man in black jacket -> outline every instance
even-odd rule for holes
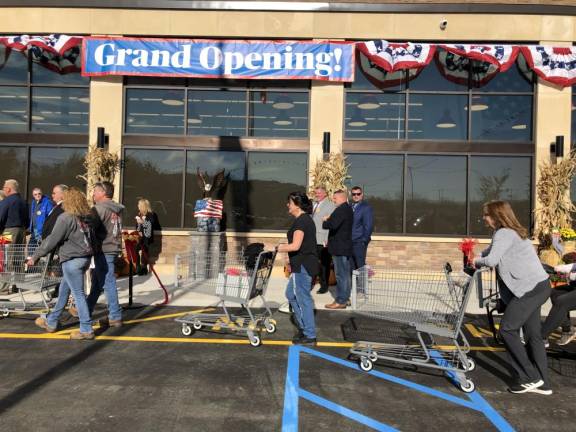
[[[63,184],[59,184],[54,186],[52,192],[52,201],[54,202],[54,206],[51,210],[46,219],[43,226],[42,235],[42,240],[48,237],[52,231],[59,215],[63,213],[64,211],[62,207],[62,204],[64,192],[68,190],[68,186]]]
[[[327,309],[346,309],[351,290],[351,260],[353,255],[352,242],[353,211],[347,200],[347,193],[341,190],[339,190],[333,193],[333,200],[336,208],[329,217],[325,217],[322,227],[329,230],[328,241],[328,251],[332,255],[336,277],[337,285],[337,294],[334,302],[325,306]]]
[[[19,191],[19,183],[13,179],[9,179],[4,182],[3,191],[6,197],[0,205],[0,234],[10,234],[12,243],[16,245],[25,244],[26,236],[26,229],[29,225],[28,205],[21,197]]]

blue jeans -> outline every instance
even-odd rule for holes
[[[288,282],[286,290],[286,296],[292,308],[295,320],[306,337],[311,338],[316,338],[316,333],[314,315],[314,303],[311,295],[312,279],[302,264],[300,273],[292,273]]]
[[[117,254],[105,254],[101,253],[94,256],[95,266],[92,272],[91,281],[91,289],[87,301],[88,307],[91,314],[103,290],[104,291],[108,306],[108,319],[116,321],[122,319],[122,310],[119,303],[114,270],[114,264]]]
[[[351,289],[351,264],[352,258],[347,256],[333,256],[333,260],[337,286],[335,302],[339,304],[347,304],[350,297]]]
[[[80,331],[83,333],[89,333],[93,332],[90,314],[87,304],[84,289],[84,276],[90,262],[90,257],[80,257],[71,259],[62,263],[61,265],[63,273],[63,277],[59,289],[59,293],[57,302],[53,310],[46,317],[47,325],[54,328],[58,327],[58,320],[67,303],[71,292],[78,312],[80,324]]]

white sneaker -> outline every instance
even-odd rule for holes
[[[285,302],[279,306],[278,311],[284,313],[291,313],[290,309],[290,305],[289,302]]]
[[[553,394],[553,390],[549,387],[545,385],[540,386],[542,387],[533,388],[527,391],[530,393],[534,393],[544,395],[551,395]]]
[[[512,385],[508,390],[512,393],[519,394],[533,391],[533,390],[543,386],[544,385],[544,381],[543,380],[539,380],[539,381],[529,383]]]

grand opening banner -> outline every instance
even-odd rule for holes
[[[193,77],[212,78],[253,79],[297,79],[351,82],[354,78],[355,46],[352,42],[275,41],[154,39],[86,37],[83,41],[82,76],[122,75]]]

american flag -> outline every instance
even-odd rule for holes
[[[223,204],[222,200],[202,199],[204,200],[197,200],[195,206],[194,213],[194,217],[209,217],[221,219],[222,218]]]

